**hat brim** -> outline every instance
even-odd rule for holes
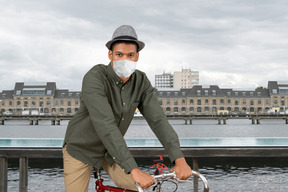
[[[106,43],[106,47],[110,50],[111,49],[111,45],[116,42],[119,41],[120,41],[135,42],[138,46],[138,52],[142,50],[145,46],[144,42],[138,40],[124,39],[115,39],[117,40],[113,39],[115,40],[111,40]]]

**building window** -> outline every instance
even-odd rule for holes
[[[169,104],[170,104],[170,99],[167,99],[166,103]]]
[[[231,100],[229,98],[227,102],[229,103],[227,104],[231,104]]]
[[[75,105],[78,105],[79,104],[79,100],[75,100]]]
[[[224,104],[224,99],[221,99],[220,102],[222,104]]]
[[[67,108],[67,113],[71,113],[71,108]]]
[[[17,90],[16,93],[16,95],[21,95],[21,90]]]
[[[276,99],[274,99],[273,103],[276,104],[278,103]]]
[[[231,96],[231,92],[227,92],[227,96]]]
[[[185,99],[182,99],[182,104],[185,104]]]
[[[246,99],[243,99],[243,104],[246,104]]]
[[[50,101],[48,99],[47,104],[48,105],[50,105]]]
[[[190,111],[194,111],[194,107],[190,107],[189,109]]]
[[[79,97],[80,97],[80,93],[76,93],[76,96]]]
[[[254,100],[250,100],[250,105],[254,105]]]
[[[59,103],[59,101],[57,99],[55,102],[55,105],[58,105]]]
[[[64,112],[64,109],[62,108],[60,108],[60,112]]]
[[[65,93],[61,93],[61,97],[64,97],[65,95]]]
[[[9,105],[12,106],[12,101],[9,101]]]
[[[205,90],[205,94],[204,92],[205,96],[208,96],[208,90]]]
[[[218,104],[216,103],[216,99],[213,99],[213,105],[214,105]]]
[[[209,111],[209,107],[205,107],[205,111],[208,112]]]
[[[250,95],[251,97],[254,96],[254,92],[250,92]]]
[[[240,94],[237,92],[235,92],[235,96],[238,96]]]
[[[167,96],[170,96],[171,95],[170,92],[167,92]]]
[[[201,105],[201,100],[199,98],[197,101],[197,105]]]
[[[182,106],[181,111],[186,111],[186,109],[187,108],[183,107]]]
[[[5,102],[3,100],[1,103],[2,106],[5,106]]]
[[[64,103],[64,101],[62,100],[60,100],[60,105],[63,105]]]
[[[197,112],[202,112],[201,107],[198,107],[197,110]]]
[[[171,111],[171,109],[172,108],[168,107],[167,106],[166,111]]]
[[[242,92],[242,96],[246,96],[246,92]]]
[[[159,100],[159,104],[162,105],[162,100]]]
[[[30,102],[33,103],[31,104],[35,106],[36,104],[36,102],[35,101]]]
[[[159,92],[159,96],[163,96],[163,92]]]
[[[52,90],[47,90],[47,95],[51,95],[52,94]]]
[[[212,96],[216,96],[216,90],[212,90]]]
[[[275,94],[277,94],[277,89],[272,89],[272,93]]]
[[[176,98],[174,101],[174,105],[178,105],[178,102]]]
[[[209,102],[209,100],[207,99],[205,99],[205,104],[208,104]]]
[[[28,107],[28,101],[26,99],[24,102],[24,107]]]
[[[39,103],[39,106],[42,107],[43,106],[43,102],[42,99]]]
[[[17,105],[21,105],[21,101],[17,101]]]
[[[268,104],[270,103],[269,99],[266,99],[265,103]]]
[[[261,104],[261,100],[259,98],[258,103],[258,105]]]
[[[190,104],[193,104],[194,103],[193,99],[190,99]]]
[[[72,95],[72,93],[68,93],[68,96],[71,97]]]
[[[239,101],[237,100],[235,100],[235,105],[238,105],[239,103]]]
[[[71,101],[68,101],[68,106],[71,106]]]
[[[185,96],[186,94],[186,92],[182,92],[182,96]]]
[[[261,96],[261,92],[257,92],[257,96],[261,97],[259,96]]]
[[[197,96],[201,96],[201,90],[197,90]]]
[[[174,95],[177,96],[178,96],[178,92],[174,92]]]
[[[174,112],[178,112],[178,108],[176,107],[174,107]]]

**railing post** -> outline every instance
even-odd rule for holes
[[[28,192],[28,158],[26,157],[20,157],[19,160],[19,192]]]
[[[7,188],[8,176],[7,177],[8,173],[8,158],[4,157],[0,157],[0,191],[3,192],[7,192]]]
[[[198,163],[198,158],[194,157],[193,160],[193,170],[198,172],[199,168]],[[198,192],[198,178],[199,177],[195,176],[193,177],[194,191],[194,192]]]

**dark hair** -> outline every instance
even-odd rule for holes
[[[120,43],[132,44],[136,45],[136,52],[139,52],[139,47],[137,43],[133,41],[129,41],[119,40],[120,41],[116,41],[112,43],[109,50],[113,51],[114,45]]]

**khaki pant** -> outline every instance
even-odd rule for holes
[[[65,190],[67,192],[87,192],[88,190],[89,182],[92,170],[93,167],[78,160],[70,156],[66,150],[66,145],[63,149],[64,176]],[[133,180],[131,174],[126,174],[123,170],[119,165],[115,163],[111,166],[105,161],[104,161],[102,165],[103,168],[118,187],[137,191]]]

